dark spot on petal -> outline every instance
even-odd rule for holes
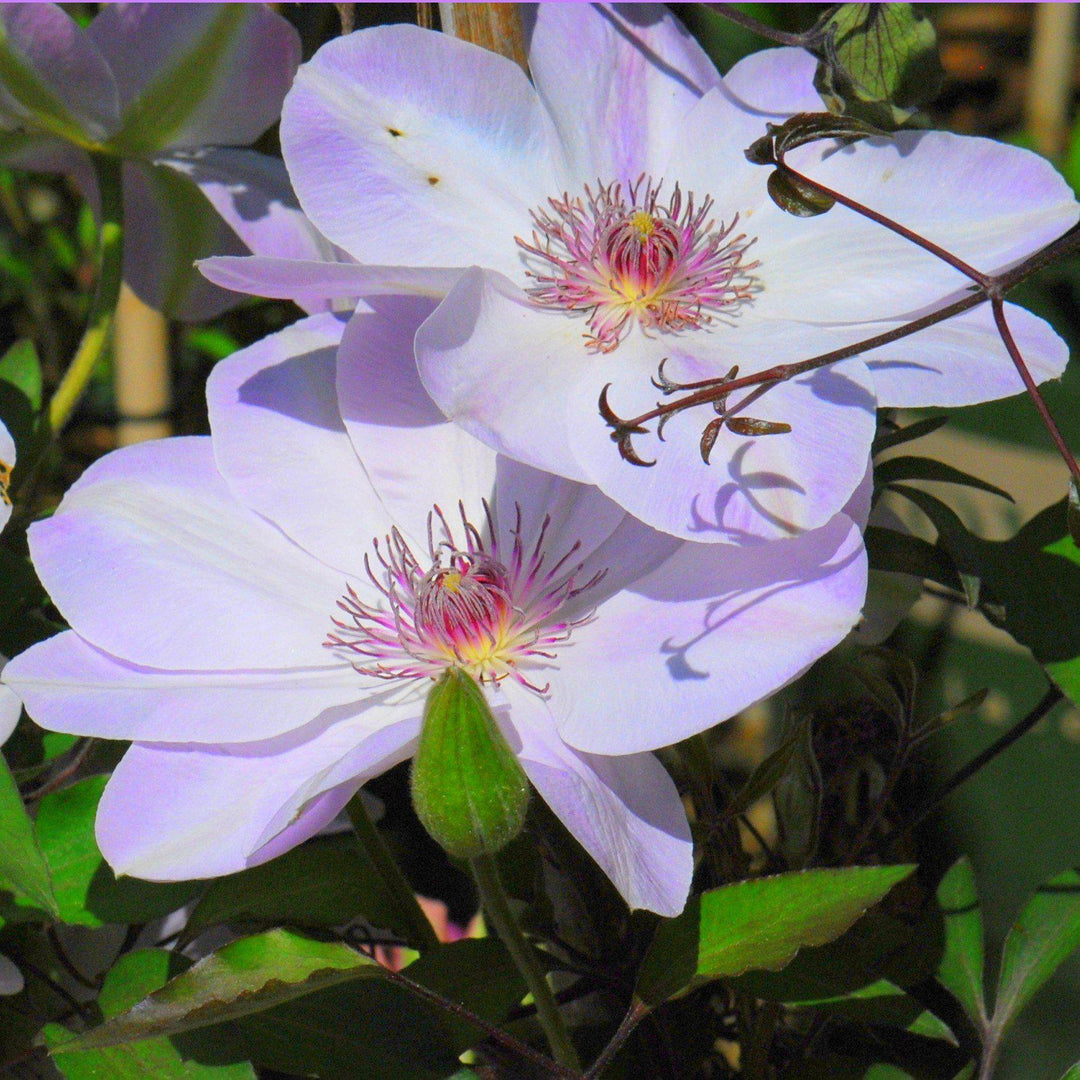
[[[398,129],[391,127],[387,127],[386,130],[392,137],[397,138],[402,137],[404,133]]]
[[[433,186],[437,185],[440,181],[440,178],[436,176],[428,176],[428,183]]]

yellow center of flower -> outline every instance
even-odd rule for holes
[[[650,214],[644,211],[637,211],[630,219],[629,223],[632,228],[636,230],[641,239],[646,239],[652,236],[656,229],[656,221]]]
[[[11,478],[12,468],[6,463],[0,460],[0,502],[8,506],[12,505],[8,490]]]

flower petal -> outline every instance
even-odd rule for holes
[[[111,142],[130,155],[146,153],[165,147],[251,143],[276,120],[300,58],[299,36],[288,21],[261,4],[153,4],[134,3],[104,5],[87,32],[113,70],[119,89],[122,124]]]
[[[335,661],[322,644],[343,585],[340,574],[317,562],[236,501],[215,468],[209,439],[188,437],[150,442],[119,450],[95,463],[69,491],[54,516],[30,528],[30,550],[42,581],[72,627],[91,644],[131,663],[176,670],[242,670],[333,666]]]
[[[12,506],[8,489],[8,484],[16,462],[16,447],[13,439],[7,428],[0,421],[0,533],[3,530],[12,513]]]
[[[286,668],[268,671],[169,671],[136,666],[107,656],[69,630],[35,645],[10,661],[3,678],[26,702],[28,711],[41,727],[72,734],[153,742],[245,742],[271,738],[306,724],[328,711],[354,702],[364,692],[374,704],[381,693],[364,689],[371,684],[345,662],[319,669]]]
[[[447,417],[501,452],[526,463],[575,480],[586,481],[590,478],[572,454],[565,405],[569,389],[575,385],[584,366],[597,362],[585,352],[581,336],[583,322],[559,312],[549,312],[533,304],[523,292],[500,275],[473,267],[465,272],[443,302],[416,334],[416,357],[424,385]]]
[[[870,371],[881,407],[958,406],[1006,397],[1023,391],[1024,386],[997,329],[988,303],[906,338],[861,355]],[[1069,347],[1048,323],[1018,305],[1005,304],[1008,327],[1036,383],[1061,376],[1069,359]],[[885,323],[866,325],[867,334],[883,332],[891,327]]]
[[[395,267],[377,267],[353,263],[270,257],[266,256],[238,257],[225,256],[201,260],[198,265],[204,277],[222,287],[246,294],[293,300],[309,311],[329,310],[334,300],[377,295],[412,295],[441,300],[460,275],[459,271],[433,268]]]
[[[631,909],[646,909],[668,917],[679,914],[685,905],[693,872],[693,848],[686,814],[673,781],[653,754],[606,757],[576,752],[559,738],[544,702],[517,685],[507,687],[508,710],[502,722],[511,724],[521,742],[519,761],[540,795],[612,881]]]
[[[310,738],[302,732],[261,743],[211,746],[152,744],[134,744],[113,774],[100,803],[97,821],[97,841],[104,856],[118,873],[153,880],[176,880],[224,875],[266,861],[311,836],[332,820],[364,780],[397,762],[416,736],[416,721],[395,722],[396,738],[389,738],[384,724],[373,730],[343,720]],[[291,823],[280,822],[281,813],[299,791],[318,787],[317,779],[345,755],[357,756],[367,740],[374,740],[378,751],[348,780],[312,795]],[[279,830],[270,840],[264,835],[276,821]]]
[[[118,123],[118,90],[108,63],[87,32],[56,4],[8,3],[0,5],[0,70],[4,71],[0,89],[0,128],[21,127],[50,133],[80,144],[102,141],[109,136]]]
[[[580,380],[571,404],[570,445],[577,458],[604,492],[649,525],[686,539],[725,543],[781,537],[821,526],[843,507],[864,475],[876,422],[872,382],[861,360],[846,360],[776,384],[757,397],[752,386],[732,393],[727,406],[735,416],[791,425],[790,433],[744,436],[724,427],[718,433],[707,465],[701,455],[701,440],[707,425],[719,418],[706,404],[672,415],[664,427],[662,445],[655,440],[656,420],[647,423],[651,435],[633,436],[634,451],[657,464],[646,470],[623,461],[596,409],[603,382],[611,383],[607,401],[619,416],[627,419],[650,412],[663,398],[651,382],[660,356],[667,355],[666,375],[683,383],[724,376],[728,363],[739,364],[739,378],[781,363],[805,358],[841,344],[833,333],[793,323],[761,322],[746,319],[704,338],[693,333],[674,340],[661,353],[655,344],[641,350],[630,340],[621,345],[606,373]],[[725,365],[716,363],[727,341]]]
[[[614,7],[579,4],[539,4],[529,48],[529,65],[538,93],[552,116],[569,163],[568,183],[573,187],[598,181],[633,183],[643,173],[659,176],[673,142],[680,137],[680,123],[685,112],[703,93],[721,81],[707,55],[674,16],[658,5],[637,4]],[[555,196],[561,188],[545,193]]]
[[[341,418],[335,388],[336,352],[346,326],[346,316],[327,313],[308,317],[234,354],[214,367],[206,388],[215,459],[219,469],[239,501],[276,524],[290,538],[319,559],[346,574],[362,574],[371,536],[386,532],[391,523],[356,455]]]
[[[22,708],[22,702],[6,680],[0,684],[0,746],[2,746],[15,729],[21,716]],[[0,655],[0,676],[2,676],[6,667],[6,659]]]
[[[432,310],[432,301],[413,297],[384,297],[371,299],[372,314],[357,313],[347,327],[338,354],[337,392],[340,412],[357,455],[390,520],[410,539],[418,542],[427,536],[427,518],[435,504],[452,515],[460,501],[475,521],[481,513],[481,500],[490,497],[495,477],[495,454],[485,445],[454,424],[449,423],[421,385],[413,350],[413,338],[417,327]]]
[[[796,113],[826,111],[821,98],[814,88],[813,81],[818,62],[814,56],[802,48],[783,47],[759,50],[739,60],[723,77],[724,95],[736,101],[741,111],[757,117],[758,135],[765,135],[765,121],[780,122]]]
[[[827,526],[793,539],[743,547],[728,547],[688,543],[644,579],[600,605],[593,622],[575,632],[572,647],[559,652],[558,672],[551,672],[550,708],[562,738],[581,751],[604,754],[634,753],[668,745],[709,728],[788,683],[843,638],[858,620],[866,589],[866,557],[858,528],[844,515],[837,515]]]
[[[514,236],[528,231],[530,208],[559,190],[552,167],[554,136],[544,110],[524,74],[512,61],[457,39],[405,25],[389,25],[340,37],[324,45],[312,60],[301,67],[283,108],[281,131],[283,153],[304,210],[323,233],[363,263],[460,268],[475,263],[514,271],[520,266]]]

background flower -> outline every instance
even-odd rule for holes
[[[246,248],[181,172],[192,152],[223,170],[244,162],[241,154],[208,149],[249,145],[275,121],[299,60],[299,38],[288,22],[261,4],[107,4],[85,29],[55,4],[11,4],[0,5],[0,163],[13,167],[68,173],[93,203],[99,197],[87,152],[100,150],[123,158],[126,229],[124,271],[129,284],[153,307],[187,318],[203,318],[222,310],[232,300],[191,271],[194,258],[213,252],[242,252]],[[246,218],[255,217],[262,193],[248,189]]]

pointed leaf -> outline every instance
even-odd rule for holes
[[[661,925],[638,974],[637,995],[648,1004],[657,1004],[713,979],[736,976],[751,970],[776,970],[787,964],[802,947],[824,944],[842,934],[853,922],[915,868],[904,866],[808,870],[741,882],[715,889],[691,900],[684,914]]]
[[[255,1072],[250,1063],[244,1062],[220,1066],[200,1064],[186,1059],[169,1040],[162,1038],[143,1041],[135,1045],[62,1053],[54,1061],[67,1080],[187,1080],[255,1080]],[[171,954],[164,950],[139,950],[122,956],[106,976],[98,1001],[105,1019],[121,1014],[167,981]],[[71,1032],[57,1024],[49,1024],[43,1033],[46,1045],[55,1050],[74,1037]]]
[[[10,890],[18,900],[25,901],[46,911],[55,917],[59,914],[48,869],[38,846],[33,825],[27,813],[17,786],[4,758],[0,754],[0,890]]]
[[[42,378],[40,361],[33,343],[30,339],[22,339],[13,344],[0,358],[0,383],[5,383],[21,393],[33,410],[39,410],[42,402]]]
[[[1006,939],[992,1025],[999,1038],[1039,989],[1080,945],[1080,872],[1069,870],[1044,883],[1024,908]]]
[[[872,452],[875,457],[879,454],[889,449],[926,436],[939,429],[947,423],[949,418],[946,414],[923,419],[912,423],[904,427],[885,431],[876,437],[873,444]]]
[[[969,860],[963,856],[946,873],[938,887],[937,898],[945,922],[945,948],[936,977],[958,1000],[972,1023],[980,1030],[985,1017],[985,1001],[983,981],[984,957],[984,935],[983,922],[974,874]]]
[[[888,484],[896,481],[913,480],[943,482],[966,486],[994,494],[1013,502],[1012,496],[1004,490],[952,466],[929,458],[913,456],[901,456],[888,459],[875,467],[875,480],[878,485]]]
[[[324,988],[361,978],[384,978],[378,963],[341,943],[318,942],[281,930],[237,940],[203,959],[128,1010],[112,1018],[99,1027],[55,1049],[57,1053],[114,1046],[160,1036],[174,1035],[255,1013]]]

